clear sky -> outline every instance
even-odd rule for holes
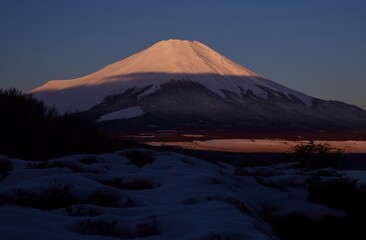
[[[83,76],[139,51],[161,40],[173,38],[198,40],[238,63],[265,77],[291,88],[322,99],[334,99],[357,105],[366,109],[366,0],[220,0],[75,0],[0,0],[0,88],[16,87],[26,91],[34,88],[52,79],[67,79]]]

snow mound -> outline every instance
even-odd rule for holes
[[[245,174],[234,174],[235,170],[233,166],[219,162],[213,163],[170,152],[159,152],[142,149],[130,149],[109,154],[95,155],[76,155],[40,162],[12,159],[13,170],[2,181],[0,187],[0,228],[3,239],[110,239],[125,238],[176,239],[275,239],[269,225],[263,221],[261,215],[265,208],[278,210],[278,214],[284,215],[299,211],[315,220],[325,215],[342,216],[341,212],[329,208],[325,206],[308,202],[306,191],[302,187],[307,178],[299,171],[285,164],[269,167],[248,168]],[[258,175],[262,176],[263,181],[258,180]],[[292,186],[289,182],[295,182],[297,186]]]

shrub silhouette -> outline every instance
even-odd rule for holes
[[[77,205],[75,206],[71,206],[65,207],[65,209],[66,213],[70,216],[97,216],[101,214],[100,210],[96,208],[91,206],[81,205]]]
[[[42,192],[27,191],[17,188],[13,188],[12,194],[0,194],[0,204],[7,204],[14,205],[23,206],[42,209],[47,210],[55,209],[67,206],[74,204],[79,204],[80,202],[79,198],[74,195],[73,190],[74,186],[71,184],[64,184],[54,181],[50,183],[50,187]]]
[[[18,188],[13,188],[11,192],[3,193],[0,194],[0,205],[3,204],[15,205],[41,209],[45,210],[49,210],[61,208],[65,208],[73,205],[84,204],[90,204],[102,206],[114,207],[118,206],[118,204],[120,197],[118,193],[101,190],[96,190],[86,199],[80,199],[78,194],[73,190],[75,185],[71,184],[66,184],[55,181],[50,181],[50,187],[40,192],[31,191]],[[69,208],[68,211],[90,211],[87,209],[77,209]]]
[[[34,98],[29,94],[25,94],[18,90],[14,89],[4,90],[0,89],[0,133],[1,131],[0,140],[0,152],[9,155],[17,156],[22,155],[28,155],[36,151],[36,146],[35,142],[41,143],[37,140],[44,138],[45,130],[45,126],[47,125],[47,121],[53,116],[54,111],[47,108],[44,103]],[[24,153],[22,154],[16,154],[18,153]]]
[[[292,154],[295,160],[300,162],[301,167],[313,169],[329,167],[337,168],[341,162],[343,150],[339,149],[335,149],[331,148],[329,144],[315,144],[312,140],[310,143],[297,145],[295,146]]]
[[[109,236],[120,237],[121,235],[116,229],[117,221],[115,220],[111,221],[99,220],[85,220],[81,222],[80,223],[81,233],[88,235],[94,235]]]
[[[143,223],[137,224],[136,227],[138,231],[138,236],[141,237],[148,237],[154,235],[156,235],[160,233],[157,225],[156,222],[155,218],[151,221],[153,222]]]

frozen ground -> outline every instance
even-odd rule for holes
[[[43,163],[16,159],[10,159],[13,168],[10,173],[0,180],[0,223],[1,239],[112,239],[123,238],[175,239],[276,239],[269,224],[262,219],[265,210],[273,211],[277,216],[285,216],[295,212],[315,220],[327,215],[338,217],[345,216],[342,211],[332,209],[324,205],[312,203],[307,200],[306,180],[316,173],[294,168],[294,164],[280,164],[267,167],[254,167],[243,169],[239,172],[233,166],[218,162],[213,163],[170,152],[159,152],[142,149],[131,149],[110,154],[94,155],[76,155],[53,159]]]

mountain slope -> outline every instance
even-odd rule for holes
[[[50,81],[32,91],[38,99],[44,100],[47,104],[56,106],[60,112],[73,111],[83,111],[99,120],[107,119],[111,120],[110,116],[118,116],[127,119],[132,117],[122,116],[123,110],[131,108],[136,109],[141,108],[135,118],[143,118],[140,124],[154,124],[158,123],[163,126],[190,125],[204,122],[213,125],[235,125],[244,127],[279,128],[302,128],[366,126],[366,112],[359,108],[350,105],[316,99],[266,79],[251,71],[237,64],[203,44],[196,41],[178,40],[161,41],[142,51],[125,59],[112,64],[94,73],[77,79],[67,80]],[[109,117],[102,117],[107,113]]]

